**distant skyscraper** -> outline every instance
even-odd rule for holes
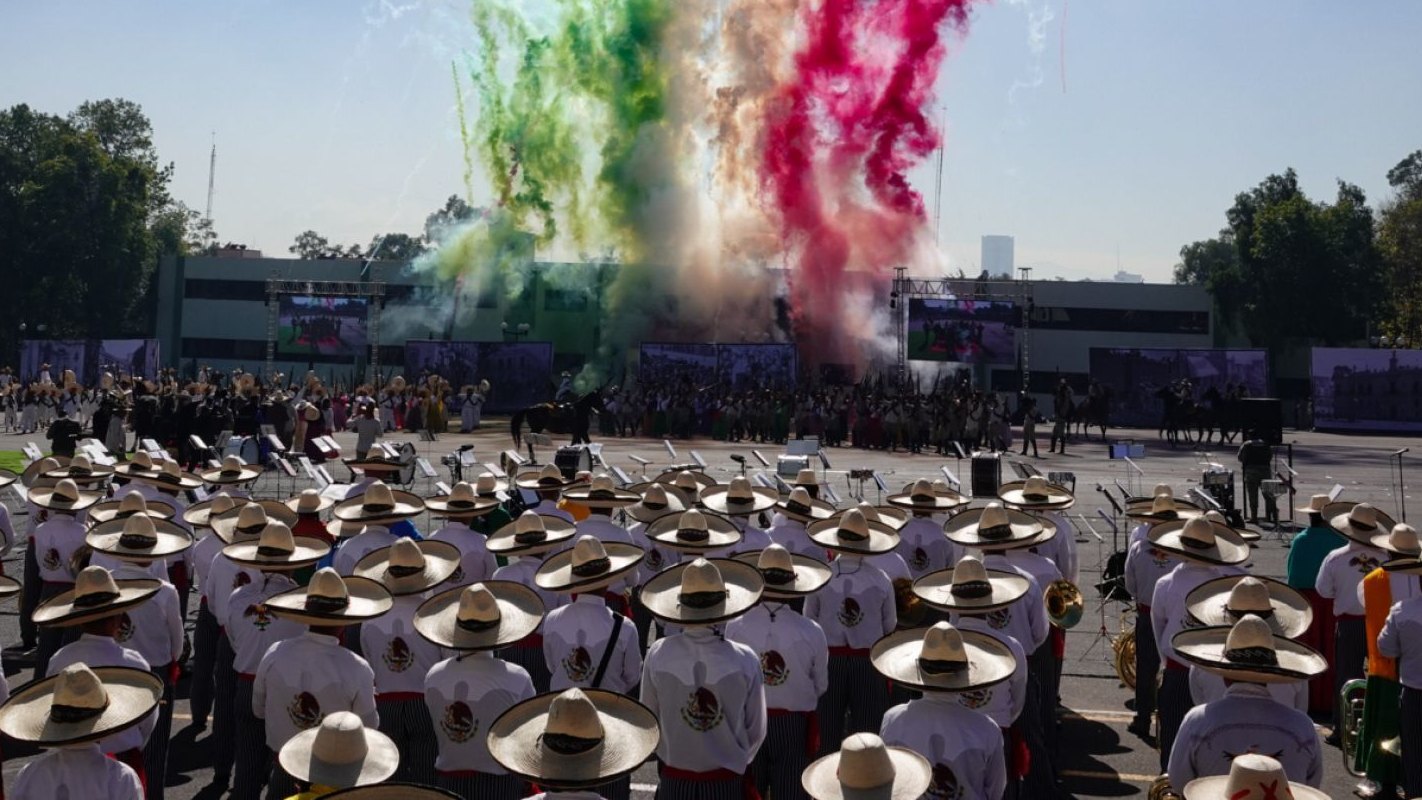
[[[1014,266],[1014,237],[1005,235],[986,235],[981,237],[981,268],[992,276],[1006,275],[1009,279],[1015,277]]]

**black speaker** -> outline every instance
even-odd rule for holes
[[[1277,398],[1245,398],[1240,401],[1239,411],[1241,427],[1246,437],[1253,434],[1271,445],[1279,445],[1283,443],[1282,402]]]
[[[1001,461],[998,455],[994,454],[988,455],[974,455],[971,460],[971,488],[973,497],[996,497],[1001,483]]]

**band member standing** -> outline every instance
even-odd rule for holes
[[[1330,665],[1330,671],[1315,681],[1309,682],[1309,712],[1331,715],[1336,697],[1332,667],[1335,657],[1335,622],[1331,603],[1317,592],[1317,582],[1324,559],[1333,551],[1346,545],[1347,541],[1327,524],[1321,512],[1331,501],[1329,495],[1313,495],[1309,504],[1296,510],[1307,515],[1308,527],[1294,536],[1290,543],[1287,564],[1287,583],[1307,599],[1313,614],[1313,625],[1300,637],[1300,641],[1322,653]]]
[[[494,571],[495,581],[511,581],[524,585],[537,594],[542,603],[541,615],[544,610],[558,607],[569,601],[566,596],[537,589],[535,576],[545,554],[563,547],[572,541],[576,532],[574,525],[561,516],[544,515],[526,511],[514,521],[492,534],[487,541],[488,550],[497,556],[510,557],[512,562]],[[552,679],[543,652],[542,634],[536,631],[513,642],[500,657],[527,670],[536,690],[547,690]]]
[[[1368,503],[1340,502],[1326,505],[1320,515],[1328,524],[1347,539],[1347,546],[1329,552],[1322,561],[1316,580],[1316,590],[1321,597],[1331,601],[1335,623],[1332,691],[1336,698],[1345,682],[1363,678],[1368,645],[1360,585],[1365,576],[1377,568],[1387,557],[1383,550],[1373,545],[1372,537],[1385,532],[1395,523]],[[1338,744],[1343,710],[1334,708],[1334,732],[1328,739],[1329,744]]]
[[[493,493],[501,489],[491,474],[479,478],[489,490],[487,495],[481,495],[475,486],[463,481],[455,484],[449,495],[426,498],[426,507],[434,517],[445,517],[446,523],[429,536],[427,540],[446,542],[456,547],[460,554],[460,563],[443,588],[466,585],[490,579],[497,568],[497,561],[487,548],[487,536],[469,527],[474,519],[493,513],[500,503]]]

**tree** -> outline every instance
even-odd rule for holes
[[[1381,209],[1378,230],[1378,244],[1383,263],[1383,272],[1390,308],[1381,326],[1381,333],[1394,336],[1403,335],[1416,343],[1422,335],[1422,151],[1415,151],[1387,173],[1388,182],[1398,193]]]
[[[425,253],[428,248],[424,240],[404,233],[389,233],[382,236],[375,237],[366,251],[366,258],[395,261],[411,261]]]
[[[296,254],[299,259],[318,259],[328,257],[331,250],[329,240],[312,230],[306,230],[296,236],[293,244],[288,248],[289,252]]]
[[[453,229],[472,220],[482,218],[486,213],[486,209],[470,207],[462,198],[452,194],[441,208],[426,217],[424,241],[432,245],[438,244]]]

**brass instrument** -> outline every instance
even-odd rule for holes
[[[1111,639],[1111,645],[1114,655],[1113,664],[1118,677],[1127,688],[1134,689],[1136,684],[1136,644],[1134,628],[1124,628]]]
[[[913,590],[913,581],[908,579],[900,578],[893,581],[898,627],[902,629],[919,627],[927,623],[929,609]]]
[[[1072,628],[1080,622],[1084,612],[1084,596],[1076,585],[1066,579],[1058,579],[1049,584],[1044,593],[1044,603],[1047,615],[1052,625],[1064,629]]]
[[[1149,788],[1147,796],[1147,800],[1181,800],[1181,795],[1175,791],[1171,785],[1170,780],[1168,775],[1162,775],[1153,781]]]
[[[93,552],[92,547],[86,543],[76,548],[74,552],[70,556],[68,564],[72,573],[76,575],[89,566]]]
[[[1363,721],[1366,693],[1366,679],[1354,679],[1345,683],[1340,690],[1338,701],[1340,728],[1339,732],[1340,748],[1346,769],[1355,776],[1364,775],[1359,752]]]

